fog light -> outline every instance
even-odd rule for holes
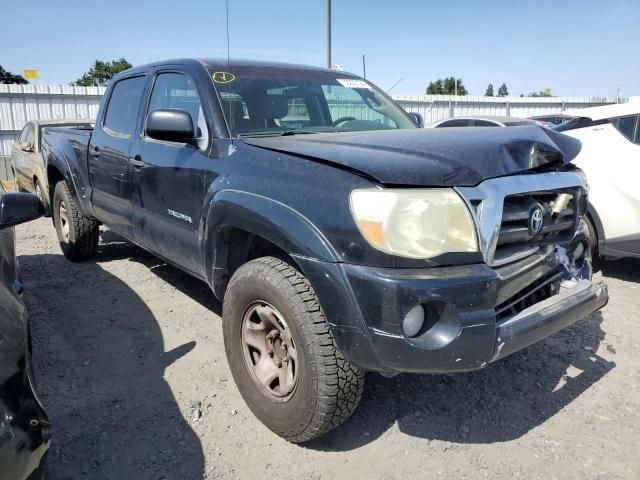
[[[424,324],[425,317],[425,313],[424,309],[421,305],[417,305],[408,312],[403,321],[403,328],[404,334],[408,337],[415,337],[421,330]]]

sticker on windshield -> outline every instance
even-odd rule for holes
[[[218,71],[211,74],[212,78],[214,82],[220,84],[224,84],[232,82],[236,79],[235,75],[228,72]]]
[[[371,86],[366,82],[364,80],[347,78],[348,79],[336,79],[337,82],[343,86],[349,88],[362,88],[371,89]]]

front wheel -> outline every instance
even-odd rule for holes
[[[275,257],[264,257],[246,263],[235,272],[230,282],[224,299],[222,320],[226,355],[235,381],[243,398],[256,417],[275,433],[292,442],[304,442],[320,436],[344,422],[354,412],[360,401],[364,385],[364,373],[344,359],[334,342],[327,322],[314,291],[306,278],[288,263]]]
[[[79,261],[91,258],[96,254],[99,238],[98,222],[80,214],[66,182],[62,180],[55,185],[53,204],[53,219],[61,249],[66,258],[72,261]]]

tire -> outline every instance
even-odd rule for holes
[[[604,258],[600,256],[598,245],[598,240],[597,231],[594,226],[592,221],[586,214],[583,218],[586,224],[589,234],[589,248],[591,256],[591,261],[594,273],[602,269],[603,263]]]
[[[245,402],[257,418],[276,434],[291,442],[297,443],[309,441],[333,429],[350,417],[359,404],[364,386],[364,373],[344,359],[334,342],[327,322],[314,291],[306,278],[286,261],[273,257],[263,257],[244,264],[232,276],[224,298],[222,319],[226,356],[236,384]],[[267,353],[249,345],[246,339],[265,334],[267,324],[276,334],[271,343],[260,340],[260,348],[273,349]],[[278,363],[285,365],[286,373],[274,380],[269,386],[258,379],[260,373],[275,368],[279,373]],[[265,368],[258,367],[264,359]],[[272,375],[261,374],[269,380]],[[273,328],[274,323],[284,329]]]
[[[72,261],[80,261],[88,259],[94,256],[97,250],[99,237],[98,222],[92,219],[82,216],[79,212],[68,187],[66,181],[62,180],[55,185],[53,204],[53,219],[61,249],[66,258]]]
[[[44,217],[51,217],[51,210],[49,202],[44,193],[44,190],[40,182],[37,178],[34,183],[34,192],[36,196],[40,199],[45,208],[45,212]]]
[[[590,218],[586,214],[583,218],[587,226],[589,234],[589,245],[591,252],[592,257],[595,261],[599,256],[598,249],[598,241],[597,232]]]

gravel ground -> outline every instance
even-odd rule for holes
[[[251,415],[235,388],[224,356],[219,305],[205,285],[105,231],[97,261],[71,265],[61,254],[49,218],[17,227],[17,240],[34,338],[34,363],[39,390],[53,423],[53,439],[49,457],[50,479],[127,479],[262,478],[274,475],[280,479],[385,478],[472,478],[581,479],[640,478],[640,328],[640,262],[628,260],[605,264],[602,272],[610,287],[611,303],[603,310],[539,344],[476,373],[426,376],[402,375],[391,379],[369,374],[360,410],[344,426],[305,447],[289,444],[272,434]]]

